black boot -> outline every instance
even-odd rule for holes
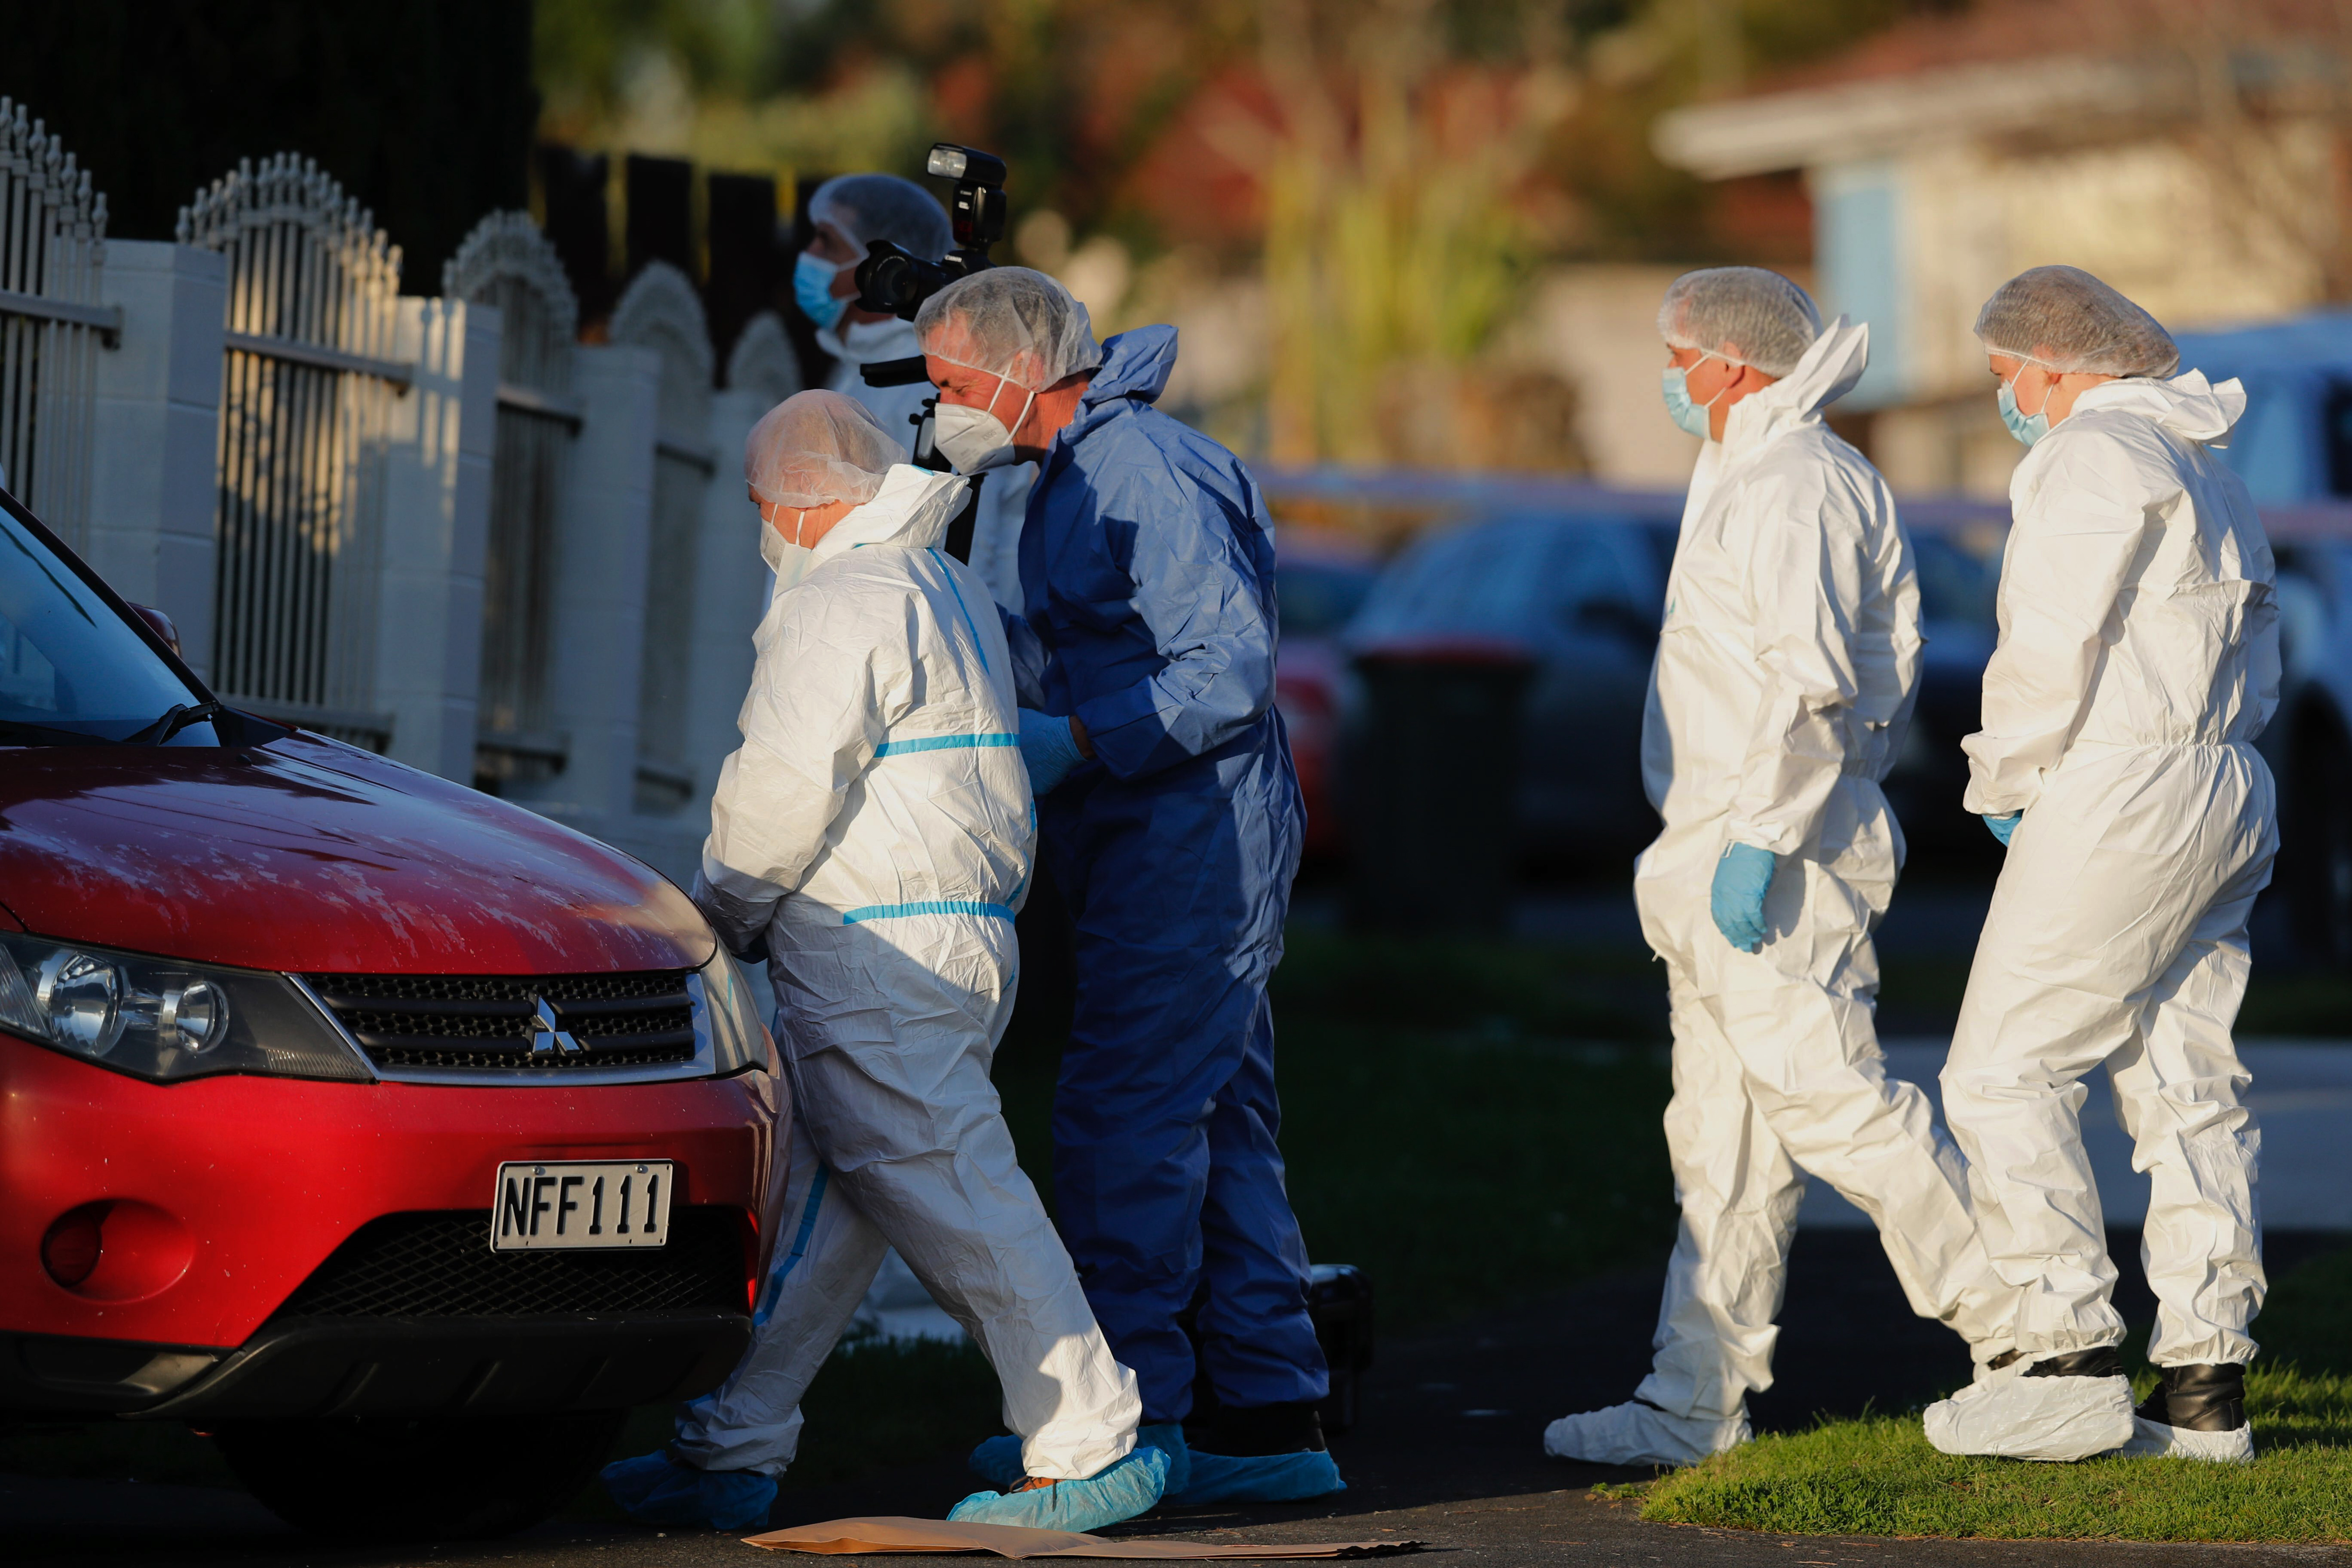
[[[2046,1356],[2033,1363],[2021,1375],[2028,1377],[2061,1376],[2100,1377],[2122,1376],[2124,1370],[2119,1355],[2114,1347],[2096,1347],[2090,1349]]]
[[[2199,1363],[2161,1369],[2158,1385],[2135,1412],[2145,1420],[2182,1430],[2202,1432],[2231,1431],[2245,1427],[2243,1365]]]
[[[1297,1402],[1247,1408],[1218,1408],[1208,1422],[1186,1425],[1186,1444],[1195,1449],[1227,1457],[1246,1458],[1323,1450],[1327,1448],[1316,1402]]]

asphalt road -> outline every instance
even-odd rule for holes
[[[1873,1540],[1769,1536],[1643,1524],[1632,1505],[1592,1499],[1594,1481],[1640,1479],[1639,1473],[1563,1464],[1541,1457],[1538,1434],[1552,1415],[1625,1398],[1644,1367],[1659,1278],[1654,1268],[1633,1271],[1436,1335],[1384,1344],[1367,1390],[1363,1424],[1333,1444],[1351,1489],[1325,1504],[1152,1516],[1118,1532],[1234,1541],[1421,1540],[1447,1561],[1505,1568],[1524,1564],[1928,1565],[2093,1564],[2152,1568],[2186,1564],[2352,1563],[2352,1549]],[[733,1538],[559,1522],[507,1541],[415,1548],[345,1548],[295,1536],[240,1492],[194,1488],[0,1478],[0,1542],[16,1563],[346,1565],[512,1563],[532,1568],[751,1563],[760,1560]],[[1759,1427],[1785,1430],[1817,1414],[1906,1407],[1966,1376],[1965,1356],[1945,1331],[1911,1317],[1871,1235],[1848,1231],[1803,1231],[1797,1245],[1775,1388],[1750,1402]],[[940,1459],[830,1489],[784,1493],[772,1521],[779,1526],[872,1513],[938,1517],[972,1485],[956,1461]],[[2336,1238],[2277,1233],[2268,1244],[2274,1275]],[[2137,1279],[2118,1297],[2128,1318],[2153,1312]],[[2136,1256],[2128,1237],[2117,1237],[2118,1261]]]

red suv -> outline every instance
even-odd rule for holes
[[[626,1407],[703,1394],[725,1377],[748,1342],[785,1091],[748,985],[685,897],[644,865],[523,810],[352,747],[225,708],[175,656],[162,617],[123,603],[21,507],[0,495],[0,1415],[184,1421],[211,1435],[257,1496],[295,1524],[351,1533],[495,1533],[543,1518],[604,1459]]]

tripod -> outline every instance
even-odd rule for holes
[[[950,522],[943,547],[957,562],[969,563],[981,492],[987,475],[971,476],[966,501]],[[910,460],[915,466],[937,472],[952,472],[952,464],[938,452],[934,439],[936,396],[925,399],[919,413],[908,416],[918,430]],[[869,363],[859,367],[866,385],[878,388],[909,385],[927,381],[924,359],[920,355]]]

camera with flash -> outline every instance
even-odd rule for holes
[[[988,255],[989,245],[1003,237],[1008,205],[1003,187],[1008,173],[1003,161],[992,153],[954,144],[936,143],[928,153],[927,174],[956,182],[949,207],[955,247],[938,263],[912,255],[889,241],[875,240],[855,271],[859,309],[912,321],[925,300],[957,279],[992,266]]]

